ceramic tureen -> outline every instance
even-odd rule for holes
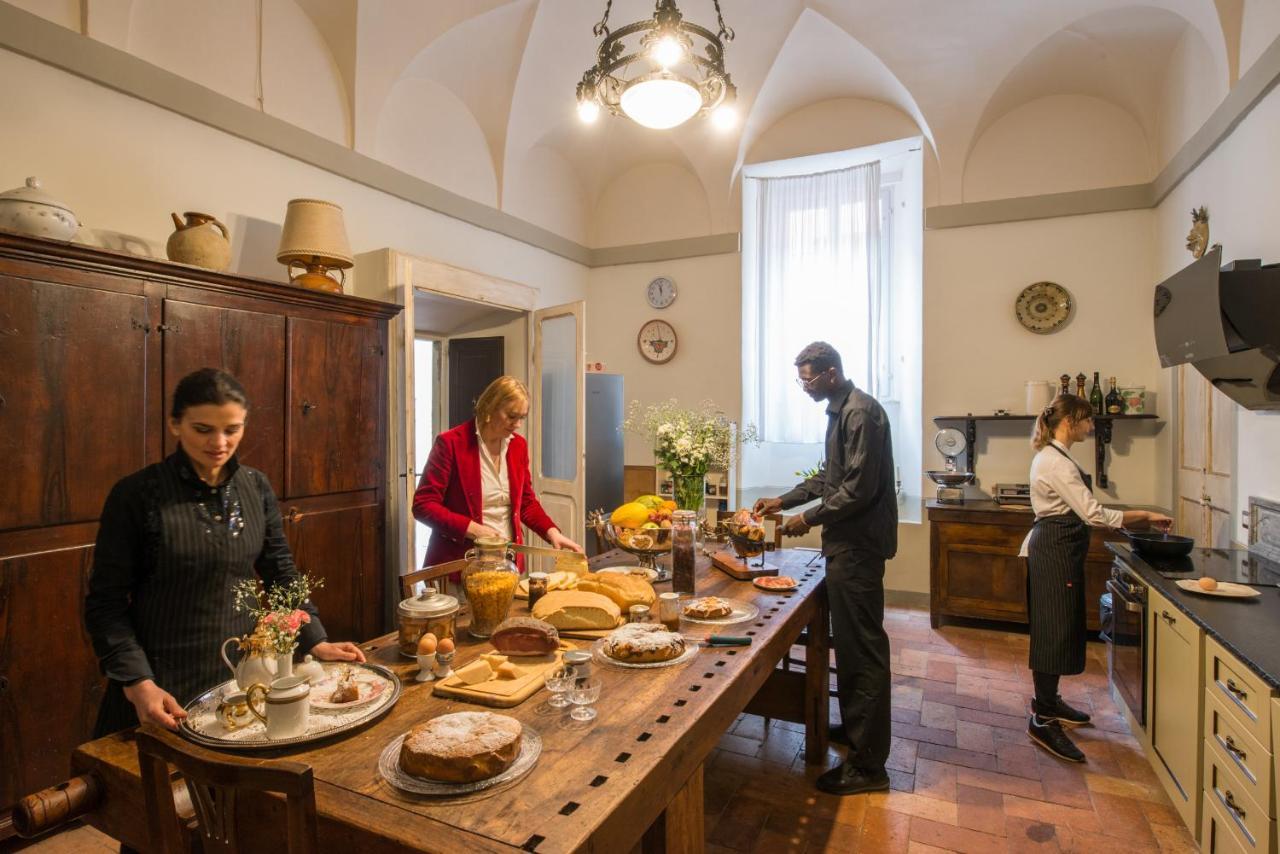
[[[24,186],[0,194],[0,229],[51,239],[69,241],[81,226],[70,209],[41,190],[39,180],[35,177],[28,177]]]

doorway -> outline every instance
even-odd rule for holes
[[[473,417],[475,404],[486,387],[496,379],[505,374],[505,339],[502,335],[484,337],[455,339],[449,344],[448,379],[449,417],[447,423],[451,428]]]

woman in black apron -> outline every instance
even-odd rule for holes
[[[1073,726],[1089,723],[1089,715],[1068,705],[1058,693],[1059,677],[1084,672],[1086,643],[1085,561],[1090,541],[1089,526],[1118,528],[1148,525],[1167,530],[1173,521],[1169,517],[1143,510],[1119,511],[1102,507],[1093,496],[1091,479],[1068,454],[1071,445],[1088,437],[1093,427],[1091,404],[1079,396],[1059,395],[1037,418],[1032,444],[1038,452],[1031,465],[1031,498],[1036,520],[1021,549],[1028,563],[1028,613],[1030,628],[1030,665],[1036,690],[1027,732],[1033,741],[1059,758],[1082,763],[1086,757],[1064,732],[1063,724]]]

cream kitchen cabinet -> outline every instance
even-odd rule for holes
[[[1193,621],[1152,588],[1149,597],[1149,608],[1153,625],[1149,650],[1149,671],[1152,675],[1152,687],[1150,725],[1152,747],[1168,776],[1160,775],[1172,802],[1189,828],[1200,828],[1200,805],[1202,785],[1203,739],[1203,691],[1201,679],[1203,673],[1204,633]]]

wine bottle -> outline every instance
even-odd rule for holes
[[[1085,399],[1085,390],[1086,376],[1083,372],[1076,376],[1076,389],[1075,394],[1082,399]]]
[[[1103,414],[1105,403],[1101,385],[1099,378],[1099,371],[1094,371],[1092,386],[1088,399],[1095,415]]]
[[[1111,387],[1105,399],[1106,414],[1110,415],[1122,415],[1124,412],[1124,402],[1117,385],[1116,379],[1114,376],[1109,379]]]

